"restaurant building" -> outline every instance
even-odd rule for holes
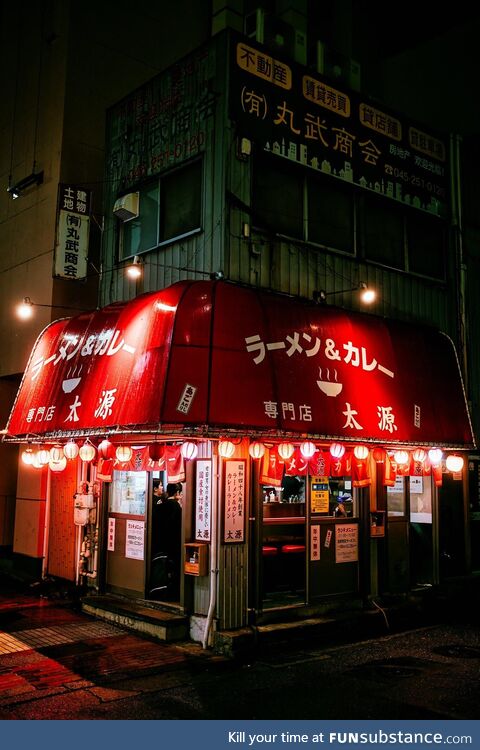
[[[261,34],[261,12],[249,37],[226,30],[108,110],[99,310],[53,323],[38,337],[7,425],[6,441],[23,443],[16,502],[31,497],[30,478],[41,476],[41,498],[21,528],[23,557],[32,561],[37,573],[73,581],[91,595],[102,594],[104,613],[112,600],[184,615],[192,638],[221,647],[222,634],[286,616],[302,618],[313,611],[358,606],[377,598],[435,586],[447,577],[471,572],[470,536],[476,523],[468,483],[479,469],[461,375],[467,372],[465,321],[457,292],[463,288],[455,237],[460,201],[457,142],[370,100],[354,82],[325,76],[319,65],[306,67],[299,32],[281,50],[274,34]],[[182,483],[180,560],[174,562],[155,542],[159,508],[154,486]],[[365,285],[379,292],[371,314],[359,311],[358,290]],[[172,592],[171,579],[178,575],[180,586]]]
[[[190,617],[190,636],[207,644],[227,631],[261,623],[264,615],[290,608],[301,616],[316,606],[320,612],[346,602],[353,606],[381,593],[403,592],[438,582],[441,535],[454,539],[456,508],[463,503],[464,454],[474,445],[457,358],[450,339],[436,330],[343,310],[220,280],[179,282],[162,291],[144,294],[127,303],[115,303],[99,311],[52,323],[40,336],[32,354],[7,427],[8,439],[26,442],[21,459],[46,475],[49,514],[56,518],[68,505],[76,532],[74,544],[77,583],[128,599],[168,604]],[[153,479],[183,484],[180,589],[174,601],[169,594],[167,562],[152,546],[157,506],[153,492]]]

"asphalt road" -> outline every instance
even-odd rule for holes
[[[62,604],[25,599],[18,601],[11,597],[0,601],[0,719],[247,719],[271,720],[334,719],[477,719],[480,700],[479,670],[480,660],[480,629],[470,617],[361,642],[326,647],[320,642],[290,646],[284,644],[261,650],[251,663],[235,663],[205,655],[197,646],[160,644],[94,620]]]

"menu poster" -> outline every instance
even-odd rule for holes
[[[126,524],[126,536],[125,557],[127,558],[139,560],[144,560],[144,538],[145,522],[127,519]]]
[[[335,563],[354,562],[358,561],[358,526],[351,524],[337,524],[335,527]]]

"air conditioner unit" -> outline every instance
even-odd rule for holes
[[[122,221],[125,222],[138,217],[139,213],[139,191],[122,196],[116,200],[113,210],[113,214]]]
[[[355,91],[360,92],[361,86],[361,67],[358,62],[330,48],[322,41],[318,40],[316,44],[316,54],[315,67],[317,72],[326,76],[338,84],[346,86]]]

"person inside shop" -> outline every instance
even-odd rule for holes
[[[165,492],[162,480],[160,479],[153,479],[153,488],[154,504],[159,505],[165,497]]]
[[[166,556],[166,590],[162,598],[177,601],[180,595],[180,581],[182,529],[182,509],[181,505],[182,493],[182,485],[177,483],[168,483],[165,493],[160,498],[160,504],[157,508],[155,524],[157,528],[155,530],[156,544],[158,548],[157,556]]]

